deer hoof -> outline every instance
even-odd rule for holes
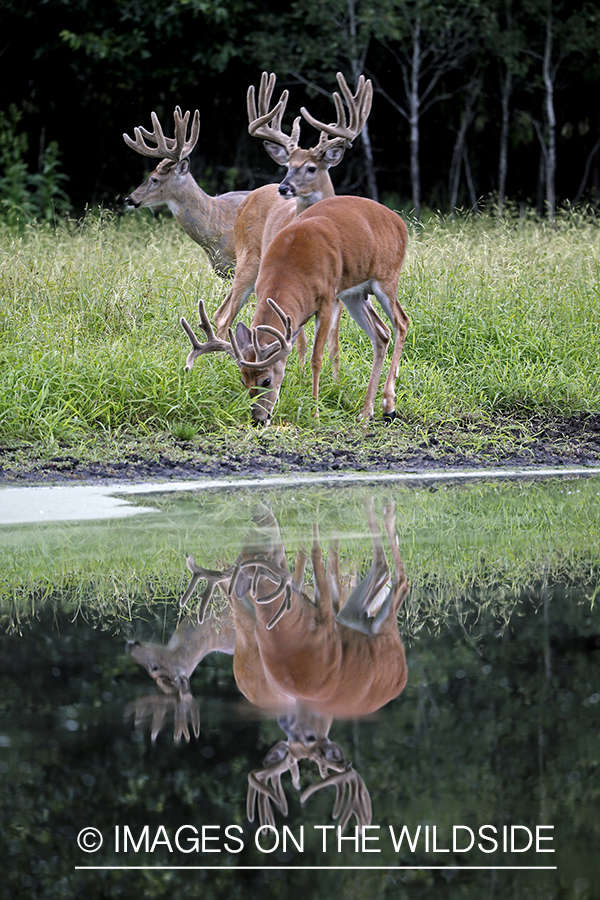
[[[392,423],[396,417],[396,413],[394,409],[393,411],[384,413],[382,419],[384,425],[388,425]]]

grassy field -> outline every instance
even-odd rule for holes
[[[252,449],[259,437],[250,425],[249,402],[234,364],[222,354],[202,358],[189,374],[183,368],[189,344],[178,322],[182,313],[195,325],[197,300],[202,296],[211,315],[224,297],[226,286],[209,267],[201,250],[187,238],[170,217],[153,218],[143,213],[122,217],[96,212],[79,221],[52,227],[32,226],[19,233],[0,228],[0,444],[51,453],[58,446],[108,453],[141,441],[151,446],[182,442]],[[400,285],[400,301],[412,319],[397,381],[397,423],[381,431],[380,443],[410,446],[428,435],[456,427],[467,445],[476,447],[480,434],[494,433],[499,444],[514,439],[514,426],[538,415],[565,416],[600,412],[600,228],[595,219],[568,212],[552,227],[531,217],[459,217],[449,222],[433,219],[424,225],[410,223],[411,241]],[[357,420],[370,372],[371,349],[369,341],[346,314],[342,316],[340,382],[334,384],[328,362],[324,363],[317,421],[311,396],[310,371],[301,369],[293,354],[267,441],[278,446],[310,446],[316,453],[320,443],[362,434]],[[242,317],[251,318],[251,304]]]

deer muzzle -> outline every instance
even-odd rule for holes
[[[284,180],[278,187],[279,194],[286,199],[290,199],[295,197],[297,192],[295,187],[291,184],[289,184]]]

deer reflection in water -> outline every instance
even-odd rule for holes
[[[400,694],[406,684],[407,667],[397,622],[397,611],[409,589],[397,543],[393,504],[383,508],[383,522],[394,568],[391,575],[372,500],[363,502],[374,556],[366,577],[351,580],[340,572],[339,541],[331,540],[325,566],[318,525],[313,524],[310,556],[303,548],[297,551],[294,570],[289,569],[277,521],[266,507],[253,517],[255,525],[234,564],[221,572],[202,568],[189,556],[185,562],[193,575],[180,603],[186,607],[201,579],[206,583],[200,597],[195,628],[190,615],[183,620],[167,645],[129,643],[128,650],[168,694],[175,711],[175,737],[189,739],[188,715],[196,736],[199,732],[199,714],[188,683],[195,666],[207,653],[219,650],[233,654],[233,671],[238,688],[252,704],[275,715],[286,736],[267,753],[262,767],[248,774],[247,814],[251,822],[257,814],[261,825],[275,823],[275,809],[285,816],[289,809],[280,778],[289,770],[295,789],[300,789],[299,761],[306,758],[316,762],[321,780],[302,792],[301,803],[322,787],[336,786],[334,814],[343,830],[353,814],[361,828],[371,822],[371,800],[363,780],[328,734],[334,718],[357,718],[369,715]],[[204,615],[216,588],[225,593],[228,603],[218,631],[215,618]],[[164,703],[153,708],[152,734],[155,738],[167,712]],[[134,709],[138,725],[149,712],[140,700]],[[304,584],[309,557],[312,570],[312,587]]]

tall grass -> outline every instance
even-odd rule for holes
[[[212,314],[228,288],[211,270],[201,250],[186,237],[173,220],[137,214],[123,218],[92,212],[81,223],[67,222],[56,227],[30,225],[19,235],[7,227],[0,227],[0,435],[1,441],[78,442],[93,434],[169,432],[185,438],[249,423],[249,402],[232,361],[221,354],[201,358],[190,374],[182,370],[189,347],[178,321],[182,314],[195,324],[197,300],[202,297]],[[600,229],[596,221],[568,211],[552,227],[533,218],[481,216],[412,226],[409,250],[400,286],[400,301],[412,318],[397,382],[397,411],[402,421],[427,427],[450,421],[494,423],[495,416],[586,413],[600,410]],[[327,362],[320,382],[319,419],[315,420],[309,370],[301,371],[295,353],[289,362],[274,424],[318,431],[352,427],[362,404],[370,371],[371,349],[367,338],[344,313],[341,328],[341,379],[335,385]],[[251,316],[251,304],[242,313],[247,322]]]

